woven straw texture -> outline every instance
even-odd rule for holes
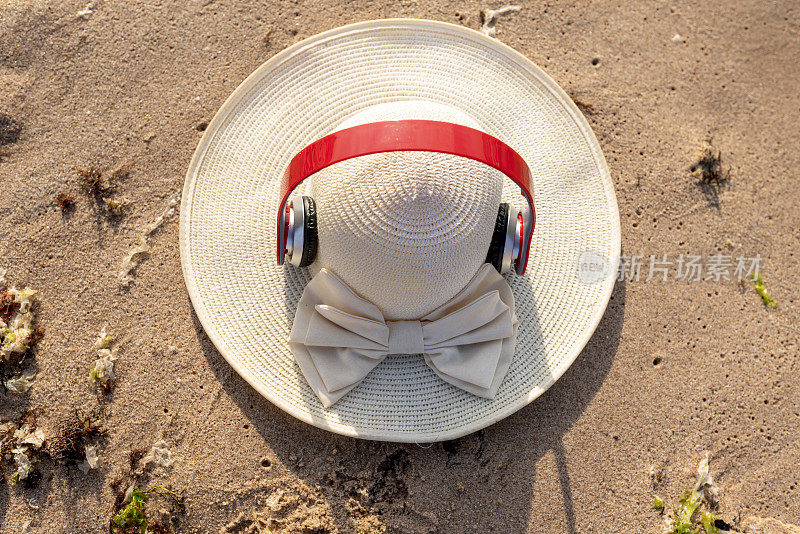
[[[320,171],[310,178],[309,192],[317,203],[319,227],[319,254],[310,268],[315,275],[323,266],[333,271],[361,296],[374,303],[388,320],[419,319],[451,299],[464,288],[484,262],[491,239],[503,188],[503,174],[489,166],[463,157],[433,152],[390,152],[370,155],[343,161]],[[456,109],[429,101],[416,100],[383,103],[367,108],[344,121],[337,129],[385,120],[422,119],[445,121],[480,129],[480,125]]]
[[[262,395],[299,419],[338,433],[372,439],[425,442],[456,438],[484,427],[515,412],[545,391],[573,362],[597,326],[613,288],[620,247],[619,217],[613,187],[602,153],[586,121],[562,90],[527,59],[499,42],[462,27],[429,21],[385,20],[350,25],[312,37],[275,56],[248,78],[230,97],[207,128],[188,170],[181,209],[180,235],[183,270],[192,303],[207,333],[228,362]],[[326,411],[305,381],[287,345],[295,308],[312,271],[275,266],[275,224],[279,179],[292,156],[309,143],[333,131],[361,111],[379,104],[412,99],[438,103],[463,111],[479,128],[511,145],[529,164],[533,175],[537,222],[526,276],[508,275],[520,322],[515,359],[494,400],[480,399],[443,382],[427,367],[419,355],[393,355],[384,360],[362,383]],[[577,270],[578,257],[587,250],[608,261],[609,275],[593,284],[580,280]],[[478,214],[459,206],[453,212],[467,218],[470,238],[478,240],[485,227]],[[517,188],[505,183],[502,199],[520,206]],[[472,194],[478,204],[496,202],[492,187],[482,186],[488,192]],[[401,306],[392,311],[401,315],[419,310]],[[362,270],[370,271],[370,261],[364,258]],[[458,272],[469,271],[469,259]]]

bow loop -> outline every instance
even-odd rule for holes
[[[514,313],[514,300],[510,287],[491,265],[485,263],[461,292],[445,304],[419,320],[387,321],[375,305],[359,296],[343,281],[327,269],[322,269],[306,287],[299,303],[289,338],[289,345],[305,377],[326,408],[330,406],[351,390],[389,354],[423,354],[426,364],[443,380],[472,394],[487,398],[493,398],[513,359],[518,322]]]
[[[378,350],[386,346],[389,339],[389,330],[386,323],[348,313],[329,305],[321,305],[317,304],[311,317],[305,339],[307,345],[327,347],[337,347],[344,346],[355,349],[369,349]]]
[[[424,325],[426,346],[430,347],[462,345],[505,338],[512,334],[512,327],[511,322],[502,320],[502,316],[508,313],[509,307],[501,300],[499,292],[495,290],[480,296],[473,301],[441,318],[428,322]]]

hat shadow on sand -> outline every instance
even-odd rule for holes
[[[573,426],[602,385],[616,355],[623,323],[626,294],[625,281],[617,281],[605,313],[592,337],[571,366],[544,394],[514,414],[484,429],[454,440],[425,445],[370,441],[341,436],[299,421],[270,403],[237,374],[225,371],[227,363],[209,340],[193,309],[192,316],[203,352],[219,382],[277,458],[292,474],[312,487],[320,485],[336,518],[336,527],[343,532],[356,531],[344,509],[346,500],[334,486],[342,479],[381,489],[383,496],[398,502],[382,502],[415,531],[438,527],[423,512],[427,510],[445,508],[453,502],[463,505],[472,500],[487,515],[477,518],[455,513],[447,527],[459,531],[457,521],[463,521],[465,529],[485,517],[498,517],[507,532],[525,532],[534,498],[537,462],[552,450],[558,473],[566,532],[576,533],[574,505],[563,437]],[[293,318],[296,300],[286,297],[286,313]],[[431,491],[417,490],[411,498],[407,489],[435,484]],[[393,494],[386,491],[386,476],[395,489],[402,487]],[[539,329],[538,320],[531,320],[529,328]],[[502,491],[489,491],[500,484]],[[509,460],[514,469],[506,469]],[[336,475],[323,476],[326,471]]]

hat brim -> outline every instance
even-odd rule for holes
[[[418,443],[456,438],[487,426],[521,409],[549,388],[578,356],[602,318],[614,285],[620,252],[620,224],[613,184],[603,155],[588,123],[565,92],[541,70],[518,52],[476,31],[445,23],[410,19],[391,19],[353,24],[308,38],[271,58],[243,82],[226,101],[207,128],[188,169],[180,214],[180,247],[184,276],[193,306],[207,334],[232,367],[263,396],[298,419],[336,433],[370,439]],[[304,379],[287,345],[297,303],[310,276],[309,270],[275,265],[275,222],[280,178],[291,157],[307,144],[331,132],[346,117],[377,103],[411,99],[431,100],[459,108],[474,118],[485,131],[513,147],[526,161],[532,170],[537,221],[526,275],[508,275],[520,324],[515,358],[494,400],[475,397],[444,382],[429,369],[419,355],[390,355],[353,390],[328,410],[324,408]],[[523,200],[509,181],[503,200],[521,206]],[[584,273],[580,264],[587,255],[592,264]]]

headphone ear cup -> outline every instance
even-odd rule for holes
[[[304,267],[310,265],[316,258],[318,247],[318,237],[317,214],[316,206],[313,198],[306,196],[301,196],[304,213],[303,248],[299,266]]]
[[[486,257],[485,262],[491,264],[500,273],[502,273],[502,263],[506,239],[508,220],[509,204],[505,203],[500,203],[491,242]]]

